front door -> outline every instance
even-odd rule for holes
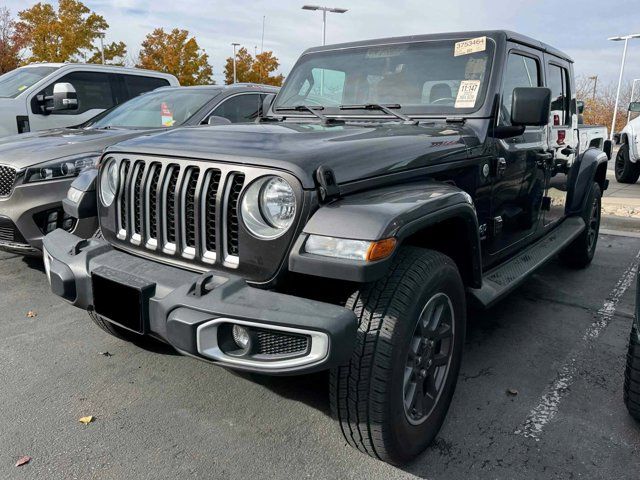
[[[573,96],[574,89],[572,84],[571,66],[568,62],[546,54],[546,86],[551,89],[551,108],[549,124],[549,143],[554,157],[547,165],[547,186],[546,190],[544,222],[546,227],[550,227],[564,217],[567,193],[567,181],[569,172],[576,158],[578,146],[578,117],[574,107],[575,103]]]
[[[547,127],[526,127],[523,134],[512,138],[496,140],[496,156],[493,170],[494,180],[490,222],[487,227],[488,239],[486,250],[489,256],[484,260],[489,264],[495,263],[521,245],[538,230],[541,216],[541,208],[545,186],[545,169],[540,164],[540,157],[548,154]],[[511,104],[514,89],[518,87],[537,87],[543,85],[542,53],[519,45],[512,45],[509,51],[504,73],[498,125],[511,126]]]

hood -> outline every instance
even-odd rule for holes
[[[147,131],[116,129],[101,130],[85,129],[71,129],[65,128],[28,133],[0,138],[0,163],[20,169],[44,162],[73,155],[94,152],[100,152],[107,146],[132,137],[144,134]]]
[[[370,121],[369,123],[326,126],[315,123],[284,123],[240,124],[220,126],[185,127],[157,134],[138,137],[111,147],[108,151],[203,159],[269,167],[289,171],[298,177],[305,188],[313,188],[313,173],[321,165],[333,169],[338,184],[467,158],[468,147],[479,143],[478,137],[469,126],[447,124],[443,122],[407,125],[396,122],[383,123]]]

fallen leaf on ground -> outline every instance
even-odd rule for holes
[[[27,312],[26,316],[29,318],[33,318],[37,317],[37,313],[34,311],[31,310]]]
[[[100,352],[98,353],[102,356],[108,357],[112,357],[114,355],[107,351],[103,351],[105,352]]]
[[[507,389],[507,394],[514,396],[518,395],[518,390],[512,388],[508,388],[510,389]]]
[[[29,456],[21,456],[17,461],[15,465],[15,467],[19,467],[27,464],[31,461],[31,457]]]
[[[85,416],[80,418],[79,421],[80,422],[86,425],[94,421],[94,417],[90,415],[89,416]]]

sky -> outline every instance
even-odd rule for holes
[[[637,0],[615,0],[611,3],[600,0],[511,0],[392,0],[330,0],[337,3],[319,4],[349,9],[345,14],[327,14],[327,44],[374,38],[453,31],[507,29],[528,35],[566,52],[574,58],[576,75],[598,76],[600,85],[614,84],[618,79],[623,43],[608,41],[608,37],[640,32],[640,11]],[[322,43],[322,13],[300,9],[306,1],[287,0],[210,0],[205,2],[192,0],[84,0],[85,5],[105,17],[110,26],[105,41],[125,41],[131,54],[136,55],[146,34],[158,27],[188,29],[209,56],[216,82],[224,83],[223,66],[226,58],[232,56],[232,42],[240,43],[253,53],[255,46],[260,53],[263,20],[265,16],[264,49],[273,51],[281,63],[280,72],[287,75],[297,58],[305,49]],[[640,39],[630,41],[624,78],[626,83],[640,76]],[[14,13],[33,4],[34,0],[0,0],[0,6],[5,5]],[[306,0],[313,5],[322,0]]]

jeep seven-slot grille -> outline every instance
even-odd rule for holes
[[[6,166],[0,166],[0,197],[9,196],[13,189],[16,179],[17,174],[16,170],[10,167]]]
[[[152,250],[159,250],[166,254],[176,255],[209,263],[215,263],[217,258],[233,266],[238,264],[240,251],[239,246],[239,202],[245,183],[245,173],[233,171],[223,173],[219,168],[188,165],[182,166],[172,162],[147,161],[135,159],[120,161],[120,180],[116,205],[118,238]]]

